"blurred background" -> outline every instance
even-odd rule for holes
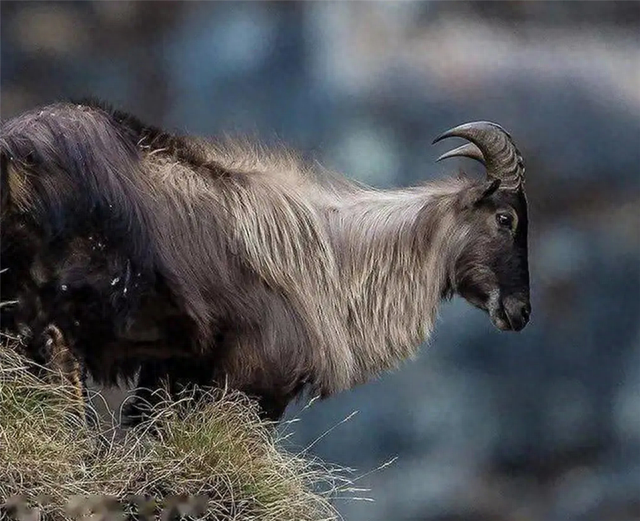
[[[394,462],[357,481],[375,501],[338,500],[336,504],[347,521],[562,520],[626,521],[640,518],[640,2],[515,1],[327,2],[15,2],[1,1],[1,107],[3,119],[40,104],[75,96],[96,95],[155,124],[180,132],[203,134],[248,133],[267,142],[282,140],[347,175],[380,187],[400,186],[436,178],[460,168],[483,175],[480,165],[464,158],[433,163],[452,144],[429,145],[444,130],[470,120],[489,119],[510,130],[525,158],[530,214],[530,263],[533,312],[530,325],[519,334],[497,332],[485,315],[458,298],[443,307],[435,335],[416,360],[374,382],[302,410],[303,402],[287,413],[300,421],[285,427],[293,449],[305,448],[329,429],[336,428],[312,446],[310,453],[365,474],[397,456]]]

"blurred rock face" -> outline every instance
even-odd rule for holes
[[[156,124],[187,132],[214,135],[221,132],[251,133],[266,140],[281,139],[348,175],[380,187],[418,183],[461,169],[481,172],[469,159],[435,165],[440,150],[428,145],[436,134],[459,123],[482,118],[499,122],[511,131],[525,157],[530,214],[530,261],[533,314],[529,328],[517,335],[497,332],[485,315],[459,300],[446,305],[432,344],[398,372],[300,412],[293,441],[303,447],[354,410],[361,412],[313,446],[320,457],[367,471],[398,455],[398,461],[362,480],[376,502],[341,502],[346,520],[527,519],[638,519],[640,490],[640,174],[640,135],[639,16],[637,3],[505,2],[300,3],[162,2],[162,9],[148,2],[2,2],[2,118],[55,99],[92,94],[104,98]]]

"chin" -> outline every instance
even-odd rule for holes
[[[496,328],[502,331],[518,332],[522,330],[526,326],[527,322],[524,320],[516,320],[514,319],[510,320],[508,316],[501,308],[497,310],[489,313],[491,321]]]
[[[491,316],[491,321],[494,326],[501,331],[516,331],[512,327],[510,323],[505,319],[497,316]]]

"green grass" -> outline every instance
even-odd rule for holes
[[[193,518],[221,521],[299,521],[332,520],[340,518],[330,501],[336,495],[352,491],[346,469],[330,468],[311,458],[285,451],[276,431],[259,419],[255,403],[240,393],[219,391],[213,399],[197,403],[189,397],[159,406],[148,423],[126,431],[109,425],[96,429],[89,428],[77,417],[73,395],[51,372],[48,377],[37,377],[28,370],[29,363],[5,342],[0,348],[0,503],[13,502],[18,495],[20,503],[38,507],[44,515],[43,520],[59,521],[78,518],[82,510],[98,512],[110,509],[108,497],[119,501],[118,505],[129,512],[136,511],[131,498],[144,496],[160,503],[154,511],[157,515],[171,498],[190,498],[193,507],[197,498],[207,498],[202,514]]]

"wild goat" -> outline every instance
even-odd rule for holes
[[[189,383],[227,385],[257,397],[267,418],[280,419],[287,404],[307,388],[322,397],[359,385],[413,355],[432,329],[440,300],[457,294],[487,312],[498,329],[519,331],[528,323],[530,311],[527,239],[527,204],[523,187],[524,165],[508,132],[492,122],[473,122],[448,130],[433,142],[456,135],[471,142],[439,157],[470,156],[486,165],[486,181],[460,176],[411,188],[382,190],[366,187],[303,162],[289,151],[272,151],[245,143],[176,136],[141,123],[137,118],[92,101],[78,103],[58,103],[20,115],[3,123],[0,144],[2,167],[2,298],[18,304],[3,308],[3,326],[19,331],[31,356],[41,359],[64,338],[66,354],[99,382],[112,383],[120,377],[132,380],[140,368],[139,386],[154,389],[166,378],[175,386]],[[140,412],[138,403],[129,412]]]

